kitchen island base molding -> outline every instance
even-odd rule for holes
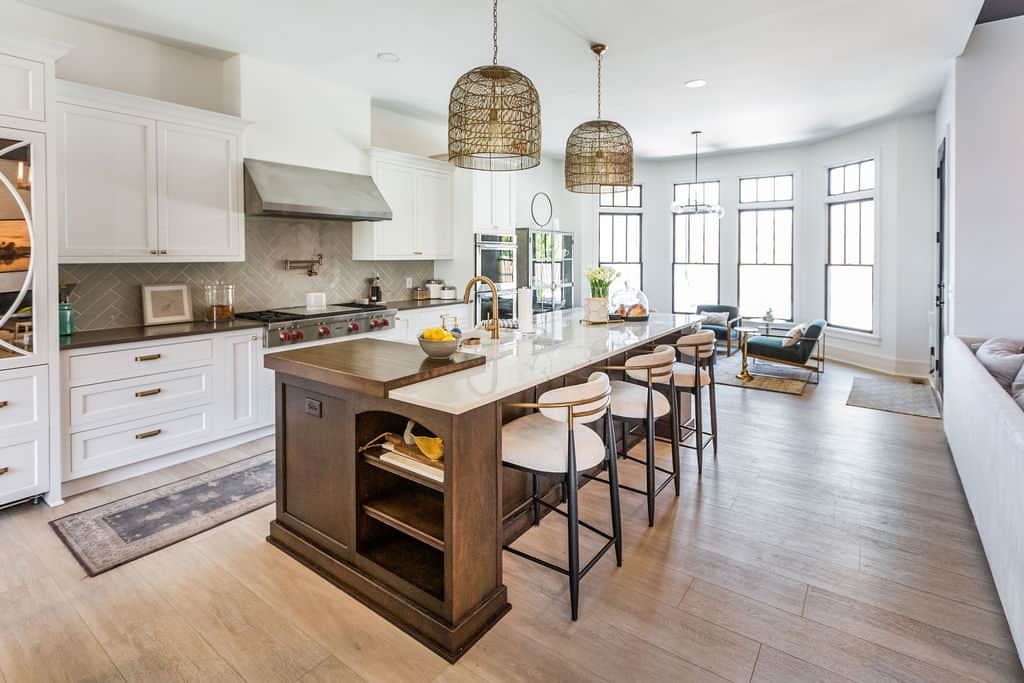
[[[512,608],[507,599],[507,588],[503,585],[455,625],[451,625],[423,610],[386,586],[373,580],[346,563],[337,559],[275,521],[271,521],[268,541],[368,607],[448,661],[454,663],[481,637]]]

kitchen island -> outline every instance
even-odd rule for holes
[[[499,340],[486,339],[470,353],[460,354],[454,362],[427,360],[417,346],[376,340],[335,344],[268,355],[264,364],[276,372],[277,468],[277,513],[267,540],[303,562],[450,661],[455,661],[509,609],[502,573],[502,545],[524,531],[532,521],[526,516],[503,518],[529,495],[529,479],[517,472],[502,472],[500,426],[523,413],[502,404],[533,399],[549,389],[583,381],[592,369],[611,362],[618,365],[630,349],[691,331],[700,323],[695,315],[652,314],[647,322],[593,326],[582,324],[580,310],[535,315],[535,335],[509,331]],[[442,439],[444,446],[443,466],[435,475],[396,465],[380,447],[361,448],[383,433],[403,434],[410,420],[416,424],[416,435]],[[561,497],[559,485],[545,487],[552,503]]]

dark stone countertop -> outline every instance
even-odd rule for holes
[[[461,297],[453,300],[432,299],[422,300],[412,300],[390,301],[384,303],[389,308],[394,308],[400,310],[409,310],[438,307],[443,306],[462,305],[463,301]]]
[[[236,319],[235,320],[216,323],[198,321],[160,325],[126,327],[81,331],[59,338],[61,350],[75,349],[106,345],[137,342],[251,329],[263,328],[264,324],[254,320]]]

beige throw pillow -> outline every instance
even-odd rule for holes
[[[729,317],[728,312],[722,312],[718,313],[712,312],[706,312],[702,314],[702,322],[705,324],[726,327],[728,323]]]
[[[802,324],[798,324],[791,328],[787,333],[786,337],[783,341],[783,347],[791,347],[798,343],[798,342],[805,332],[805,326]]]
[[[978,349],[976,353],[977,359],[996,380],[1005,391],[1010,392],[1016,378],[1024,365],[1024,348],[1020,342],[1004,338],[993,338],[984,342]]]

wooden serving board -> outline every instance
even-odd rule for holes
[[[329,344],[270,354],[263,359],[265,367],[277,372],[360,392],[370,396],[385,398],[391,390],[476,366],[486,363],[485,356],[458,352],[449,360],[430,360],[418,345],[374,339],[358,339],[352,341]]]

